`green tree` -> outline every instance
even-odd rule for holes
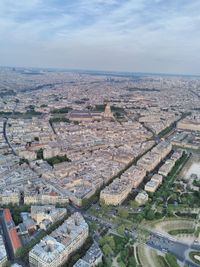
[[[144,218],[144,215],[141,213],[142,214],[138,214],[136,218],[136,220],[139,224]]]
[[[117,228],[117,232],[121,235],[124,235],[125,230],[125,226],[122,224]]]
[[[115,250],[115,246],[116,248],[114,237],[109,235],[107,235],[103,237],[100,241],[101,246],[105,246],[103,245],[107,244],[112,248],[110,249]]]
[[[37,152],[37,158],[38,160],[43,159],[43,149],[41,147]]]
[[[154,218],[154,211],[153,210],[149,210],[146,215],[146,219],[149,220],[153,220]]]
[[[130,256],[132,257],[129,257],[128,262],[128,267],[136,267],[137,264],[135,259],[134,256]]]
[[[119,266],[122,267],[126,267],[126,265],[122,260],[120,263],[119,261]]]
[[[177,260],[175,256],[170,254],[171,253],[167,253],[165,257],[166,259],[166,260],[170,266],[171,267],[180,267],[178,263],[177,264]]]
[[[129,251],[127,247],[125,247],[122,251],[121,249],[120,255],[123,260],[127,259],[129,254]]]
[[[113,254],[113,252],[111,248],[108,244],[105,244],[102,249],[103,249],[103,252],[105,256],[109,256]]]
[[[130,203],[130,205],[133,209],[138,207],[139,206],[137,202],[135,200],[131,200]]]
[[[118,214],[121,218],[125,219],[129,217],[128,216],[129,214],[127,209],[119,208],[118,210]]]

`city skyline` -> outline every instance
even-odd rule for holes
[[[171,261],[178,266],[185,265],[195,267],[200,266],[200,230],[199,226],[200,196],[200,77],[137,74],[88,71],[80,72],[38,69],[0,67],[0,183],[0,266],[41,267],[58,267],[62,266],[75,267],[107,267],[114,266],[139,267],[172,266]],[[136,250],[143,253],[133,253],[133,245]]]
[[[142,0],[121,2],[116,0],[108,1],[100,0],[90,1],[86,0],[70,1],[53,1],[36,0],[29,2],[22,0],[15,2],[2,0],[0,4],[0,34],[4,37],[0,45],[0,65],[26,67],[50,67],[70,69],[100,70],[111,71],[146,72],[198,75],[199,62],[198,50],[200,41],[198,36],[200,18],[198,12],[200,5],[199,1],[174,1]]]

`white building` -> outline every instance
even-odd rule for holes
[[[159,174],[164,176],[165,177],[170,173],[173,168],[175,164],[175,161],[170,159],[168,160],[166,160],[166,161],[160,168],[158,172]]]
[[[159,182],[153,181],[155,180],[150,180],[145,186],[145,191],[153,193],[156,191],[159,186]]]
[[[159,174],[154,174],[151,179],[151,181],[154,181],[159,183],[159,185],[161,185],[163,180],[163,176]]]
[[[40,227],[41,228],[45,230],[49,225],[63,218],[67,213],[67,212],[66,208],[54,208],[56,207],[52,205],[36,206],[32,205],[34,206],[31,206],[31,216],[36,222]]]
[[[135,197],[135,201],[140,205],[144,205],[148,200],[148,194],[144,191],[142,192],[141,192]]]

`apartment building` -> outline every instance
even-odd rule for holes
[[[68,259],[71,253],[72,253],[78,249],[83,245],[87,238],[89,233],[89,229],[88,225],[80,213],[76,212],[70,217],[60,226],[54,231],[52,233],[41,240],[40,243],[36,244],[33,248],[29,253],[29,259],[30,267],[55,267],[62,266]]]

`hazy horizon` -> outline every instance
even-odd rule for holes
[[[149,72],[129,71],[122,71],[118,70],[118,71],[109,70],[89,69],[72,69],[68,68],[50,67],[42,67],[24,66],[8,65],[6,66],[0,65],[0,68],[20,70],[24,70],[43,71],[48,71],[67,72],[71,72],[83,74],[105,75],[116,76],[114,75],[121,76],[129,76],[133,75],[138,76],[172,76],[177,77],[181,76],[190,77],[196,77],[200,78],[200,74],[174,73],[165,73],[153,72]]]
[[[57,0],[35,0],[29,1],[21,0],[14,2],[10,0],[1,0],[0,5],[0,33],[3,37],[0,44],[0,65],[29,68],[60,68],[74,70],[120,72],[133,72],[184,75],[199,75],[200,61],[199,49],[200,45],[200,18],[199,14],[200,2],[196,0],[171,0],[167,1],[159,0],[129,0],[125,1],[113,0],[92,0],[63,1]]]

